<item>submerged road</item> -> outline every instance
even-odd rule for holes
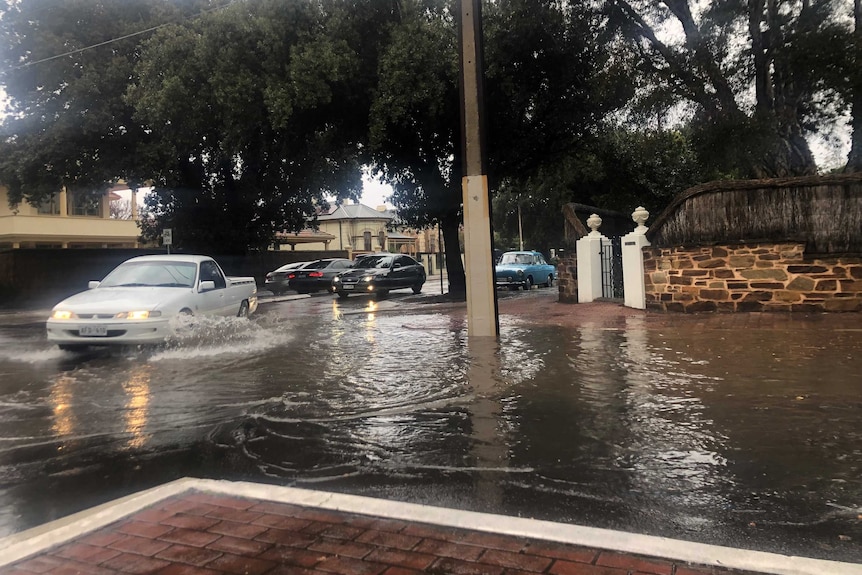
[[[639,314],[612,322],[583,321],[571,326],[525,322],[523,314],[556,306],[556,289],[506,295],[522,315],[502,315],[500,345],[468,344],[463,306],[427,304],[434,297],[395,292],[379,303],[360,296],[341,301],[328,295],[264,302],[255,318],[202,320],[170,345],[148,350],[96,350],[82,354],[63,353],[44,340],[44,312],[0,313],[0,537],[127,494],[185,476],[266,482],[613,529],[737,547],[862,563],[862,376],[862,330],[801,318],[777,317],[740,331],[727,316],[652,320]],[[583,313],[588,307],[571,306],[559,313]]]

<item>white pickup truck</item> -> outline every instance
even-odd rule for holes
[[[162,342],[172,333],[172,320],[178,315],[210,315],[247,317],[257,309],[257,287],[253,277],[228,277],[211,257],[198,255],[152,255],[132,258],[119,265],[101,281],[91,281],[87,291],[72,296],[55,305],[46,326],[48,340],[57,343],[61,349],[73,350],[93,345],[130,345]]]

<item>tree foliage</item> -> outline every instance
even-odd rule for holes
[[[400,3],[400,19],[392,25],[386,50],[380,55],[379,82],[371,109],[369,139],[372,161],[378,176],[394,187],[390,199],[397,209],[400,219],[407,225],[420,228],[439,223],[444,238],[451,291],[461,293],[466,290],[458,237],[461,212],[461,170],[457,38],[450,3],[440,0],[405,0]]]
[[[193,249],[220,244],[222,252],[241,252],[248,248],[264,248],[280,230],[297,231],[306,226],[328,199],[357,198],[361,191],[361,169],[368,108],[374,70],[371,64],[376,46],[358,31],[389,17],[386,11],[349,11],[343,2],[284,2],[271,0],[234,5],[187,25],[161,30],[145,45],[137,83],[127,92],[139,121],[151,130],[157,143],[151,168],[159,185],[147,204],[158,225],[180,229],[179,242]],[[146,229],[151,238],[158,230]]]
[[[130,159],[147,152],[150,134],[132,119],[132,109],[122,99],[138,59],[137,47],[145,31],[169,21],[179,20],[197,8],[190,2],[170,2],[166,0],[71,0],[60,2],[49,0],[30,0],[4,4],[0,9],[0,78],[10,99],[10,107],[0,129],[0,179],[9,187],[11,204],[26,200],[36,204],[65,186],[69,190],[99,192],[120,177],[135,181],[136,172]]]
[[[644,102],[686,103],[693,108],[690,125],[700,157],[712,173],[746,177],[761,177],[811,174],[817,170],[807,139],[825,118],[832,117],[839,111],[827,104],[839,96],[830,80],[835,65],[843,60],[841,52],[847,44],[847,27],[835,19],[839,3],[833,0],[770,0],[694,2],[690,0],[608,0],[610,22],[639,54],[638,70],[650,88],[642,92]]]
[[[0,6],[0,69],[14,109],[0,127],[0,180],[10,187],[10,200],[37,202],[62,188],[98,192],[117,179],[156,185],[142,222],[144,237],[154,240],[166,226],[175,229],[174,242],[184,249],[232,253],[265,248],[279,231],[305,228],[328,201],[359,197],[361,167],[369,165],[395,190],[391,198],[403,223],[417,228],[440,224],[446,241],[452,292],[465,290],[458,238],[462,203],[457,28],[450,0],[67,0],[27,0]],[[511,239],[519,209],[531,247],[552,248],[562,237],[561,205],[572,201],[628,211],[639,203],[656,212],[677,192],[706,179],[812,173],[816,167],[806,138],[849,107],[854,113],[854,151],[861,150],[859,46],[859,1],[854,31],[848,0],[606,0],[602,2],[561,2],[557,0],[497,0],[484,3],[485,91],[489,180],[494,196],[494,226]]]
[[[633,130],[607,124],[581,147],[575,148],[555,162],[546,164],[533,176],[514,185],[514,180],[504,181],[495,195],[494,212],[495,227],[505,249],[518,244],[520,226],[525,247],[548,253],[551,248],[565,247],[564,226],[561,205],[574,202],[628,213],[640,204],[656,215],[680,192],[703,181],[702,169],[690,140],[685,133],[677,130]]]
[[[604,113],[618,105],[621,93],[601,94],[608,59],[596,34],[596,13],[585,7],[551,1],[503,0],[487,4],[483,15],[487,146],[492,190],[509,189],[516,195],[527,195],[526,187],[534,184],[542,170],[567,157],[598,124]],[[381,176],[394,185],[392,200],[402,217],[415,226],[441,223],[447,247],[456,245],[462,195],[456,23],[448,2],[418,1],[402,2],[402,19],[393,28],[388,49],[381,60],[380,88],[372,110],[371,142],[374,161]],[[450,267],[450,289],[464,288],[453,282],[453,271]],[[457,254],[447,253],[450,265]]]

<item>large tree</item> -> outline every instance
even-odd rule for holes
[[[526,247],[545,251],[560,246],[563,233],[561,205],[573,201],[586,201],[585,182],[596,180],[586,166],[596,165],[597,152],[587,151],[599,146],[604,117],[624,105],[634,92],[626,70],[631,63],[622,57],[611,60],[598,13],[586,3],[568,5],[552,1],[503,0],[489,4],[485,13],[486,79],[488,110],[488,132],[495,232],[500,239],[517,237],[522,230]],[[513,245],[507,242],[496,247],[504,249]]]
[[[241,252],[248,248],[265,248],[281,230],[297,231],[315,219],[317,209],[329,199],[357,198],[360,193],[368,110],[380,35],[361,32],[382,27],[391,15],[391,6],[377,3],[260,1],[252,3],[239,3],[189,24],[161,30],[147,43],[138,69],[140,80],[127,92],[137,111],[136,118],[150,130],[157,144],[152,159],[157,187],[148,204],[156,225],[144,231],[152,238],[160,226],[176,228],[181,246],[196,248],[219,245],[222,252]]]
[[[807,138],[835,109],[827,105],[837,95],[827,81],[830,65],[840,61],[845,29],[835,21],[836,0],[743,0],[696,2],[692,0],[607,0],[611,20],[640,53],[640,70],[650,89],[640,92],[656,101],[686,103],[693,112],[690,121],[704,161],[714,172],[732,176],[757,177],[811,174],[817,169]]]
[[[596,14],[586,8],[548,0],[503,0],[485,4],[484,20],[486,127],[492,192],[507,187],[527,196],[526,185],[546,166],[555,164],[583,143],[583,138],[597,126],[602,115],[618,103],[615,93],[603,99],[599,87],[607,59],[597,35]],[[416,226],[440,223],[445,237],[451,291],[465,291],[457,240],[462,198],[457,39],[450,2],[412,0],[402,2],[401,22],[393,26],[391,40],[381,60],[380,87],[372,109],[371,138],[374,161],[381,176],[394,185],[392,200],[403,219]]]
[[[406,0],[400,3],[400,20],[392,25],[388,44],[380,59],[378,89],[371,109],[370,140],[372,158],[377,174],[393,187],[391,200],[405,224],[420,228],[439,223],[445,244],[450,292],[465,293],[466,283],[461,256],[458,230],[461,222],[461,183],[459,119],[458,63],[454,16],[445,0]]]

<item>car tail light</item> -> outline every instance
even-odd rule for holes
[[[294,279],[296,276],[296,274],[294,273],[292,273],[288,275],[288,279]]]
[[[315,271],[317,272],[310,272],[308,275],[308,277],[323,277],[323,272]]]

